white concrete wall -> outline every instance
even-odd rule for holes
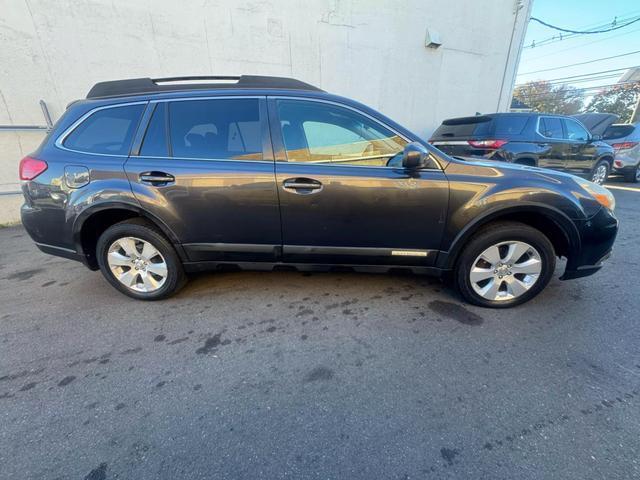
[[[91,86],[98,81],[123,78],[218,74],[256,74],[290,76],[315,84],[328,91],[354,98],[380,110],[425,137],[446,117],[507,110],[531,0],[207,0],[191,1],[155,0],[0,0],[0,124],[44,124],[38,100],[45,99],[55,122],[69,101],[84,97]],[[17,162],[34,148],[42,134],[0,132],[0,186],[15,189]],[[424,48],[426,28],[437,30],[443,43],[439,49]]]

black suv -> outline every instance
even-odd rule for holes
[[[206,78],[188,86],[173,79],[138,79],[98,83],[84,100],[72,103],[36,152],[21,161],[20,170],[25,201],[22,211],[23,224],[42,251],[80,261],[93,270],[99,269],[114,287],[131,297],[150,300],[167,297],[185,284],[185,272],[228,267],[262,269],[283,266],[302,270],[340,268],[377,272],[400,268],[435,275],[451,273],[466,300],[483,306],[504,307],[521,303],[537,295],[551,279],[557,256],[568,257],[564,280],[593,274],[610,254],[617,230],[613,197],[606,189],[573,176],[498,162],[470,163],[447,156],[395,122],[368,107],[295,80],[270,77],[242,76],[229,83],[229,78]]]
[[[611,146],[601,141],[599,136],[594,136],[575,118],[550,114],[526,113],[496,113],[490,114],[448,119],[444,121],[431,137],[430,143],[450,155],[469,157],[479,156],[490,159],[563,171],[586,178],[598,184],[603,184],[611,170],[614,158],[614,151]]]

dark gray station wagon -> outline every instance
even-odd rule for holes
[[[384,115],[354,101],[329,94],[303,82],[285,78],[246,76],[168,79],[137,79],[98,83],[83,100],[72,103],[39,148],[20,163],[25,201],[21,214],[26,229],[42,251],[80,261],[93,270],[99,269],[114,287],[131,297],[150,300],[165,298],[183,286],[188,272],[229,267],[268,269],[281,266],[303,270],[327,270],[335,266],[375,272],[400,268],[420,273],[451,276],[466,300],[483,306],[506,307],[530,300],[546,286],[554,272],[556,257],[567,257],[563,280],[595,273],[610,254],[617,230],[613,196],[603,187],[570,175],[536,168],[488,161],[468,163],[446,155]]]

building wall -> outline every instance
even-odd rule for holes
[[[531,0],[263,0],[209,0],[189,1],[155,0],[0,0],[0,119],[0,125],[45,124],[38,100],[45,99],[55,122],[70,101],[82,97],[98,81],[121,78],[219,74],[254,74],[291,76],[363,102],[396,119],[419,134],[426,136],[446,117],[507,110]],[[44,133],[0,131],[0,203],[5,192],[17,189],[17,162],[38,144]],[[424,47],[427,28],[438,31],[443,46],[434,49]]]

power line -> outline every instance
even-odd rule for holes
[[[620,33],[607,37],[566,48],[565,49],[557,50],[552,53],[550,53],[531,58],[526,59],[527,62],[532,62],[543,58],[547,58],[551,56],[554,56],[567,51],[585,47],[589,45],[606,41],[633,33],[639,32],[640,28],[626,32]]]
[[[614,69],[606,70],[595,72],[591,72],[583,74],[569,76],[559,77],[548,79],[538,80],[536,81],[540,81],[551,82],[561,80],[569,80],[573,79],[586,77],[592,75],[598,75],[615,72],[620,72],[621,75],[623,71],[640,67],[640,65],[634,65],[630,66],[627,66]],[[524,82],[520,84],[529,83],[530,82]]]
[[[575,66],[584,65],[599,62],[605,60],[627,56],[635,54],[640,53],[640,50],[635,51],[617,55],[595,59],[587,61],[556,67],[544,69],[528,72],[518,73],[518,76],[544,72],[567,68]]]
[[[520,98],[529,99],[533,99],[545,97],[549,97],[556,96],[562,93],[568,96],[578,93],[585,93],[591,91],[595,91],[613,87],[618,86],[623,86],[627,85],[638,84],[638,82],[634,81],[627,82],[623,82],[611,84],[600,85],[589,87],[577,88],[573,88],[569,90],[565,90],[564,92],[551,91],[545,92],[540,92],[528,94],[524,93],[525,94],[520,95]]]
[[[534,38],[530,45],[522,47],[526,49],[545,46],[552,43],[565,40],[570,40],[576,38],[580,38],[581,34],[569,33],[566,34],[560,33],[536,42]],[[603,24],[601,23],[588,25],[582,28],[588,31],[593,31],[599,29],[605,29],[603,28],[618,23],[618,17],[614,17],[614,21]],[[635,11],[624,15],[620,20],[625,25],[630,22],[634,22],[640,19],[636,14],[640,11]]]
[[[535,17],[530,17],[530,20],[535,21],[545,26],[559,31],[564,32],[575,34],[592,34],[605,33],[623,28],[636,22],[640,21],[640,17],[628,22],[621,25],[614,26],[610,28],[606,29],[598,30],[585,30],[581,31],[564,28],[555,26]],[[616,21],[614,18],[613,24],[615,25]]]

